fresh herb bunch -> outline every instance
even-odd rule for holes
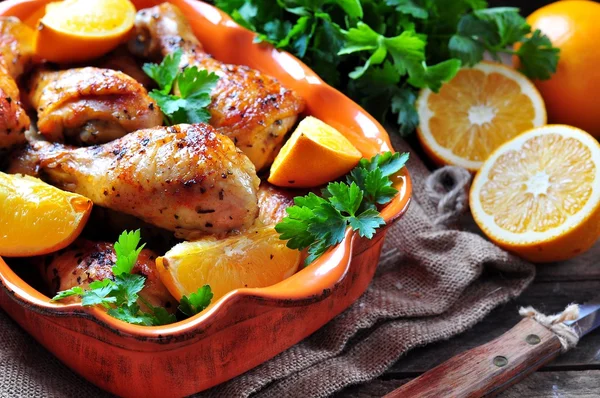
[[[165,308],[152,306],[149,302],[138,294],[144,287],[146,278],[141,275],[131,273],[137,261],[139,254],[146,244],[139,245],[141,239],[140,230],[130,232],[124,231],[119,237],[114,246],[117,260],[112,268],[114,279],[106,279],[90,283],[87,290],[77,286],[59,293],[51,300],[56,301],[73,296],[81,296],[83,306],[90,306],[99,305],[108,310],[108,314],[123,321],[134,324],[148,326],[158,326],[172,323],[177,321],[176,316],[168,312]],[[188,297],[184,296],[180,303],[179,310],[186,315],[192,316],[206,308],[210,303],[213,295],[209,286],[205,285]],[[142,302],[150,311],[149,313],[142,312],[137,300]]]
[[[144,72],[157,83],[159,89],[153,89],[149,94],[157,103],[164,115],[166,124],[171,125],[183,123],[194,123],[207,122],[211,119],[207,108],[211,101],[210,94],[220,78],[214,73],[199,69],[195,66],[189,66],[181,71],[179,67],[183,51],[179,50],[166,56],[160,64],[147,63],[143,65]],[[171,93],[176,86],[180,94],[176,95]]]
[[[330,182],[319,197],[312,192],[305,196],[293,198],[295,205],[287,208],[287,216],[274,227],[282,240],[287,240],[288,248],[302,250],[308,248],[309,255],[304,263],[308,265],[323,254],[328,248],[342,241],[348,226],[364,237],[371,239],[379,227],[385,224],[376,206],[388,203],[398,192],[392,185],[390,177],[404,166],[409,156],[407,152],[403,154],[387,152],[375,156],[371,160],[363,159],[345,178],[345,182]]]
[[[482,60],[486,51],[497,60],[502,52],[520,57],[521,71],[531,78],[547,79],[555,72],[559,52],[540,31],[533,32],[517,8],[487,8],[486,0],[214,0],[215,5],[231,15],[240,24],[258,33],[257,40],[271,43],[300,57],[326,81],[347,93],[383,122],[390,113],[394,114],[402,135],[412,132],[418,123],[418,116],[414,106],[417,90],[426,87],[436,91],[456,74],[462,65],[473,65]],[[517,51],[512,49],[515,43],[521,43]]]

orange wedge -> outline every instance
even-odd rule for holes
[[[438,165],[457,165],[476,172],[490,154],[501,145],[524,131],[546,124],[546,112],[543,100],[534,85],[524,76],[518,72],[501,64],[483,62],[471,68],[462,69],[451,81],[445,84],[437,94],[428,89],[422,90],[417,101],[417,109],[420,120],[417,130],[418,136],[425,151]]]
[[[46,7],[46,13],[38,23],[35,52],[38,58],[60,63],[80,62],[92,59],[107,53],[119,45],[122,41],[126,40],[135,20],[136,10],[133,4],[128,0],[65,0],[61,2],[49,3]]]
[[[294,274],[297,270],[301,260],[301,252],[286,248],[286,242],[279,239],[279,235],[272,226],[269,227],[259,227],[237,235],[218,240],[212,236],[197,241],[180,243],[155,261],[162,281],[174,297],[180,300],[182,296],[191,294],[206,284],[210,285],[213,293],[213,302],[227,293],[238,288],[255,288],[273,285]]]
[[[590,134],[573,127],[562,125],[550,125],[528,131],[498,148],[483,165],[473,182],[470,194],[470,206],[474,219],[488,237],[498,245],[534,262],[550,262],[568,259],[590,248],[600,235],[600,145]]]
[[[361,152],[353,146],[350,141],[334,128],[314,117],[306,117],[300,123],[289,139],[282,148],[272,164],[268,180],[271,184],[284,187],[294,187],[305,188],[314,187],[328,183],[347,173],[357,165],[362,156]]]
[[[45,183],[38,179],[29,176],[4,174],[0,172],[0,241],[0,256],[24,257],[47,254],[61,249],[67,246],[75,240],[82,230],[86,223],[92,208],[92,201],[78,194],[66,192]]]

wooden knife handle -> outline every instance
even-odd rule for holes
[[[385,396],[386,398],[423,397],[439,398],[452,397],[491,397],[503,391],[551,361],[561,353],[561,344],[557,337],[549,330],[534,320],[526,317],[514,327],[493,341],[455,356]]]

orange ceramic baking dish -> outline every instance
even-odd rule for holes
[[[373,277],[380,254],[385,233],[384,228],[371,240],[367,240],[348,230],[344,241],[315,262],[282,282],[268,288],[240,289],[227,294],[202,313],[184,321],[162,327],[145,327],[128,324],[111,317],[97,308],[83,308],[79,304],[63,305],[54,303],[23,280],[0,258],[0,306],[31,335],[69,367],[94,384],[117,395],[129,397],[170,396],[186,396],[224,382],[266,361],[314,332],[346,308],[364,292]],[[230,63],[247,65],[278,78],[283,84],[299,93],[308,104],[306,113],[322,119],[344,133],[366,157],[392,149],[386,130],[359,106],[323,81],[305,65],[288,53],[278,51],[267,45],[253,43],[254,34],[238,25],[225,14],[210,5],[195,0],[173,0],[191,21],[195,33],[206,49],[218,59]],[[406,211],[410,199],[411,187],[409,174],[405,171],[394,180],[400,194],[380,212],[389,226]],[[10,0],[0,3],[0,15],[12,15],[30,23],[38,17],[48,0]],[[134,0],[137,9],[156,5],[162,1]]]

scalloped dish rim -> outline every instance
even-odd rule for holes
[[[359,234],[348,229],[343,241],[314,262],[283,281],[271,286],[262,288],[242,288],[230,292],[219,299],[202,312],[190,318],[166,326],[141,326],[129,324],[112,317],[100,309],[93,307],[83,307],[79,304],[57,304],[32,287],[15,273],[0,256],[0,281],[11,297],[29,310],[45,315],[60,317],[82,317],[89,318],[114,333],[127,337],[142,338],[146,341],[163,342],[166,336],[177,336],[191,338],[189,332],[194,329],[206,328],[216,316],[242,298],[250,298],[269,305],[283,307],[298,306],[325,299],[345,277],[353,257],[353,244]],[[320,90],[340,101],[345,97],[346,106],[354,111],[355,121],[361,128],[361,137],[374,144],[377,151],[393,150],[387,132],[377,121],[358,105],[334,88],[328,85],[307,66],[291,54],[277,50],[266,44],[251,44],[261,47],[260,51],[265,53],[264,57],[269,57],[269,62],[281,63],[281,67],[289,74],[291,79],[298,80],[282,63],[290,61],[293,67],[301,66],[304,81],[297,84],[314,86],[310,91]],[[255,37],[254,33],[238,25],[225,13],[206,3],[192,0],[176,0],[170,2],[192,8],[203,18],[222,29],[224,34],[235,35],[238,40],[247,42]],[[393,200],[382,209],[381,214],[387,225],[377,232],[377,236],[404,214],[409,204],[412,190],[409,172],[405,168],[395,184],[400,192]],[[22,10],[39,8],[50,0],[6,0],[0,4],[0,16],[24,14]],[[132,1],[136,3],[150,3],[157,4],[163,1]],[[299,290],[298,286],[305,287]]]

